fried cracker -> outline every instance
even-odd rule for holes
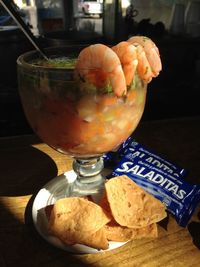
[[[153,196],[146,192],[128,177],[124,175],[122,176],[116,177],[109,180],[105,185],[106,190],[106,194],[112,214],[116,222],[122,226],[125,226],[129,228],[141,228],[159,221],[166,217],[165,207],[164,204]]]

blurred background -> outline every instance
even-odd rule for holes
[[[159,48],[163,65],[163,69],[159,77],[153,80],[150,84],[148,90],[147,103],[142,121],[181,117],[196,116],[200,115],[199,101],[200,91],[200,1],[176,0],[89,0],[7,0],[10,1],[28,26],[44,47],[74,44],[80,44],[103,43],[111,45],[137,34],[148,36],[155,42]],[[1,64],[0,71],[0,137],[33,133],[32,132],[23,113],[18,93],[16,61],[18,56],[27,51],[34,49],[13,20],[0,4],[0,60]]]

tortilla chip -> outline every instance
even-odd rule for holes
[[[94,233],[84,237],[83,239],[79,240],[79,243],[85,245],[98,249],[104,249],[102,250],[108,249],[109,246],[108,239],[107,239],[104,227],[98,230],[98,231]]]
[[[113,214],[112,216],[112,211],[111,211],[107,197],[106,192],[104,192],[101,199],[99,204],[102,208],[106,214],[107,216],[110,220],[111,221],[115,220],[114,219]]]
[[[122,226],[125,226],[129,228],[140,228],[154,223],[160,221],[166,217],[165,207],[164,204],[153,196],[146,192],[134,182],[129,178],[125,175],[110,179],[105,185],[107,197],[112,214],[116,222]]]
[[[45,213],[48,221],[49,221],[52,209],[53,209],[54,204],[51,204],[47,206],[43,209],[45,209]],[[90,201],[92,201],[92,200],[91,196],[82,196],[84,197],[80,197],[86,199]]]
[[[101,229],[104,225],[110,221],[110,220],[103,211],[101,207],[94,203],[83,198],[75,197],[70,197],[68,198],[60,199],[55,203],[51,212],[48,228],[49,234],[53,235],[59,238],[60,240],[69,245],[78,243],[82,244],[84,242],[85,244],[88,239],[88,242],[94,243],[92,235],[96,233],[96,235],[98,234],[97,231]],[[103,239],[102,234],[98,236]],[[91,236],[91,242],[89,240]]]
[[[104,226],[106,237],[108,240],[112,241],[121,242],[125,242],[131,240],[139,239],[144,238],[156,238],[158,235],[157,224],[155,223],[149,225],[141,228],[132,228],[124,227],[112,222],[113,223],[110,222]]]

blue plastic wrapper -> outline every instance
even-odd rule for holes
[[[170,162],[154,154],[132,139],[129,140],[121,151],[121,159],[112,171],[113,176],[127,175],[130,178],[146,191],[154,196],[165,204],[167,208],[167,210],[173,214],[178,224],[184,227],[188,224],[193,212],[200,201],[200,185],[194,185],[190,184],[183,179],[187,173],[185,169],[181,168]]]
[[[176,164],[173,163],[168,160],[163,158],[156,154],[152,151],[146,148],[142,145],[137,142],[130,137],[129,138],[124,145],[123,143],[123,149],[121,146],[120,150],[121,148],[120,152],[121,156],[126,155],[128,151],[131,152],[132,152],[132,157],[137,157],[145,159],[148,163],[169,174],[172,174],[178,177],[181,175],[183,177],[185,177],[188,173],[189,172],[185,169],[180,167]]]
[[[145,159],[149,158],[148,159],[148,163],[153,165],[159,169],[160,169],[170,174],[174,174],[178,177],[180,176],[185,177],[188,173],[189,172],[185,169],[180,167],[176,164],[175,164],[164,158],[159,156],[152,151],[151,151],[140,144],[131,137],[130,136],[127,140],[122,143],[116,151],[110,152],[109,152],[103,156],[104,160],[104,163],[105,167],[112,168],[116,166],[127,152],[132,152],[132,158],[137,158],[137,157]]]
[[[111,168],[115,166],[116,166],[116,165],[124,155],[125,152],[129,144],[133,139],[130,137],[122,143],[115,151],[111,151],[103,155],[104,165],[106,167]]]

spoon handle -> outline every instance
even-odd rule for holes
[[[37,39],[32,33],[28,26],[26,25],[24,21],[14,8],[10,2],[11,1],[5,0],[0,0],[0,2],[2,5],[7,11],[14,20],[18,25],[29,40],[33,45],[47,61],[48,59],[48,58],[45,54],[43,50],[40,46]]]

